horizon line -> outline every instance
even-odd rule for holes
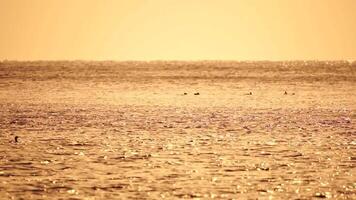
[[[143,60],[137,59],[118,60],[112,59],[58,59],[32,59],[26,60],[18,59],[20,60],[12,59],[0,59],[0,63],[7,62],[340,62],[344,61],[349,63],[356,62],[356,59],[288,59],[283,59],[279,60],[271,59],[257,59],[253,60],[245,59],[247,60],[229,59],[184,59],[149,59]]]

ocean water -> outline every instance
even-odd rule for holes
[[[184,62],[176,61],[124,62],[86,62],[82,61],[32,62],[8,62],[0,62],[0,199],[172,199],[191,198],[214,199],[302,199],[319,198],[356,199],[356,150],[356,64],[344,61],[244,62],[220,61]]]

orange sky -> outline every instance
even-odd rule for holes
[[[285,60],[308,59],[330,60],[339,59],[356,59],[356,0],[0,0],[0,59],[19,60],[62,60],[66,59],[97,60],[212,60],[218,59],[237,60]]]

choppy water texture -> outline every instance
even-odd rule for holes
[[[239,199],[301,199],[320,198],[355,199],[356,129],[356,65],[348,62],[149,62],[34,62],[30,63],[1,62],[0,70],[0,199],[164,199],[196,198]],[[13,141],[15,136],[19,136],[18,142]]]

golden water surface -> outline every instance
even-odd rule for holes
[[[196,62],[59,62],[0,62],[0,199],[171,199],[190,198],[213,199],[300,199],[321,198],[356,199],[356,113],[356,64],[347,62],[220,62],[216,61]]]

